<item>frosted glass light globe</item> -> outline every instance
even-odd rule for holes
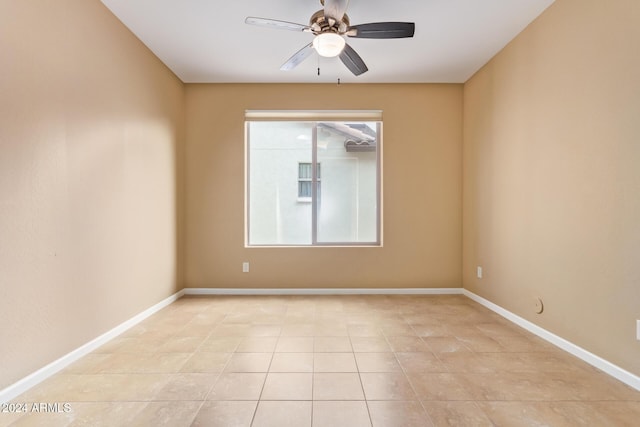
[[[317,50],[318,54],[324,57],[333,57],[337,56],[341,53],[344,48],[346,43],[344,38],[338,34],[332,33],[324,33],[316,36],[313,41],[313,47]]]

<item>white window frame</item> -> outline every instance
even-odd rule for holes
[[[348,110],[332,111],[316,110],[310,111],[288,110],[246,110],[245,116],[245,247],[250,248],[281,247],[383,247],[383,225],[382,150],[382,110]],[[249,238],[250,186],[249,182],[250,160],[250,146],[249,123],[255,121],[300,121],[313,123],[312,149],[312,197],[309,201],[312,205],[312,238],[310,244],[249,244]],[[322,122],[344,122],[371,121],[377,122],[376,161],[376,187],[377,191],[376,240],[372,242],[319,242],[317,238],[318,220],[317,203],[319,203],[317,169],[313,166],[317,164],[317,136],[318,124]]]

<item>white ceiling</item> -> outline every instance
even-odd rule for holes
[[[328,82],[397,83],[440,82],[463,83],[549,6],[555,0],[351,0],[347,10],[352,25],[371,22],[392,21],[416,22],[415,38],[384,40],[366,39],[348,39],[348,43],[356,50],[370,69],[359,77],[353,76],[337,58],[320,58],[315,54],[294,70],[286,72],[278,69],[288,58],[312,40],[312,34],[251,26],[243,22],[248,15],[306,24],[313,13],[322,8],[318,0],[100,0],[185,83],[271,82]],[[319,65],[322,75],[316,74]]]

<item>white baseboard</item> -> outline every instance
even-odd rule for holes
[[[263,289],[259,288],[250,288],[246,289],[238,288],[186,288],[183,290],[185,295],[459,295],[463,294],[462,288],[267,288]]]
[[[4,403],[8,402],[49,377],[60,371],[79,359],[142,321],[158,311],[174,302],[185,294],[183,289],[128,320],[105,333],[67,354],[0,391],[0,403]]]
[[[477,302],[521,327],[590,364],[628,385],[640,391],[640,377],[572,343],[501,307],[484,298],[463,288],[462,294]]]

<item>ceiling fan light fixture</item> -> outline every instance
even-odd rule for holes
[[[339,55],[343,50],[345,46],[346,42],[344,38],[338,34],[329,32],[330,33],[323,33],[316,36],[313,41],[313,46],[316,50],[319,55],[325,57],[335,57]]]

